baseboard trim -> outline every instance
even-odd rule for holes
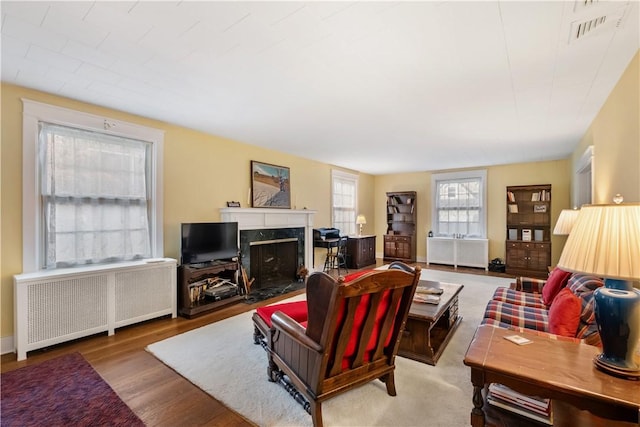
[[[14,336],[7,336],[5,337],[1,337],[0,340],[0,354],[3,354],[2,355],[15,352]]]

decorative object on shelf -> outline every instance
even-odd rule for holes
[[[241,205],[239,201],[229,201],[225,204],[227,204],[227,207],[241,207]]]
[[[605,278],[605,286],[594,291],[595,311],[596,321],[601,338],[603,352],[595,358],[594,363],[600,369],[613,375],[640,378],[640,365],[634,360],[640,334],[640,291],[634,288],[632,282],[640,280],[640,203],[635,204],[587,205],[582,207],[557,265],[564,270],[594,275]]]
[[[523,229],[522,232],[522,240],[525,241],[531,241],[531,229]]]
[[[534,212],[537,213],[544,213],[548,210],[547,209],[546,205],[534,205]]]
[[[557,221],[553,231],[553,235],[569,235],[580,211],[576,209],[563,209],[560,214]]]
[[[291,205],[291,194],[290,171],[288,167],[279,166],[255,161],[251,161],[251,183],[252,205],[254,207],[279,208],[290,209]]]
[[[356,225],[359,225],[359,234],[357,235],[361,236],[362,234],[362,229],[364,224],[366,224],[366,218],[364,215],[360,214],[358,214],[356,220]]]

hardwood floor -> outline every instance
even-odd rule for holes
[[[5,372],[44,361],[68,353],[79,352],[142,420],[147,426],[252,426],[253,424],[192,384],[144,350],[147,345],[244,312],[253,310],[259,306],[277,302],[305,291],[301,290],[289,294],[251,305],[241,302],[193,319],[178,318],[174,319],[166,317],[119,329],[114,336],[98,335],[55,346],[48,349],[32,351],[26,361],[17,362],[15,353],[1,355],[1,371]],[[503,274],[486,272],[481,269],[457,268],[458,272],[509,277]],[[429,268],[453,271],[451,267],[430,265]],[[266,373],[264,378],[257,378],[256,381],[266,380]],[[239,339],[251,339],[251,337],[239,337]],[[224,367],[212,367],[212,369],[224,369]],[[381,259],[377,265],[382,265]]]

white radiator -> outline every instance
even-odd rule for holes
[[[427,264],[432,263],[444,264],[458,266],[462,266],[479,267],[488,269],[488,239],[466,238],[462,239],[430,237],[427,240]]]
[[[23,274],[14,276],[14,290],[15,336],[17,360],[24,360],[28,351],[106,331],[112,336],[116,328],[169,314],[176,318],[177,302],[176,273],[176,260],[164,258],[155,260],[57,270]]]

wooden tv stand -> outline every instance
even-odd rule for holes
[[[235,303],[245,298],[241,295],[237,295],[218,300],[208,296],[201,295],[200,298],[194,298],[193,288],[195,283],[210,278],[220,277],[225,278],[237,284],[235,278],[238,267],[238,263],[234,261],[214,261],[209,263],[191,264],[182,265],[178,267],[178,294],[179,314],[185,317],[189,318]]]

